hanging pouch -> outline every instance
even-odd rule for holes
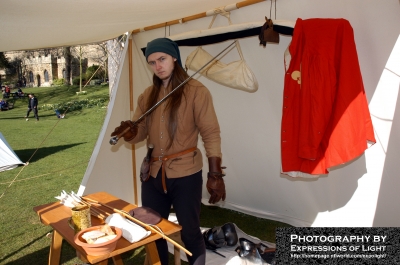
[[[199,73],[204,76],[213,81],[225,86],[250,92],[255,92],[258,88],[258,83],[254,74],[245,61],[238,41],[236,39],[236,49],[237,49],[241,59],[230,63],[226,64],[218,60],[215,60],[201,70]],[[211,55],[200,46],[187,56],[186,63],[185,62],[186,69],[189,69],[193,71],[197,71],[213,58],[214,56]],[[209,28],[211,28],[216,16],[215,14]],[[228,17],[230,24],[232,23]]]
[[[140,180],[143,182],[149,181],[148,180],[150,176],[150,172],[152,161],[145,158],[144,157],[142,164],[141,163],[140,176]]]
[[[153,144],[149,144],[147,153],[141,165],[140,172],[140,180],[143,182],[148,181],[148,180],[150,176],[150,172],[151,166],[153,161],[151,156],[154,148],[154,146]]]
[[[279,33],[274,30],[273,27],[273,23],[272,19],[267,19],[269,18],[265,17],[266,22],[264,24],[261,29],[261,31],[259,35],[260,44],[261,44],[265,47],[267,43],[267,42],[278,43],[279,43]]]

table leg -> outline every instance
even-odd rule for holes
[[[112,258],[114,265],[123,265],[123,261],[120,255],[117,255],[113,257]]]
[[[50,248],[49,259],[48,264],[51,265],[58,265],[60,262],[60,258],[62,242],[63,239],[61,235],[55,230],[53,230],[52,236],[52,240]]]
[[[147,260],[149,265],[161,265],[161,264],[156,246],[155,242],[152,242],[145,245],[146,253]]]
[[[144,264],[145,265],[149,265],[149,262],[147,254],[145,257]]]
[[[174,246],[174,264],[177,265],[181,265],[180,249],[178,247]]]
[[[82,261],[86,263],[90,263],[89,262],[84,256],[85,255],[83,255],[78,251],[76,249],[76,254],[77,258],[78,258]]]

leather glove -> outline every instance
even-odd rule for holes
[[[210,195],[209,203],[214,204],[218,202],[222,199],[224,201],[226,197],[226,194],[224,181],[222,177],[224,176],[221,166],[221,158],[219,157],[209,157],[208,159],[209,165],[209,169],[207,183],[206,185],[207,189],[211,196]]]
[[[121,121],[121,123],[119,127],[116,127],[114,131],[111,135],[111,137],[116,136],[122,133],[126,128],[130,128],[127,132],[122,135],[125,141],[129,141],[135,138],[137,134],[138,130],[138,126],[133,124],[134,123],[130,120],[125,120],[127,121]]]

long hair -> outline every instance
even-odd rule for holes
[[[184,91],[185,85],[174,92],[166,101],[166,109],[169,113],[169,121],[168,126],[169,140],[166,149],[168,149],[172,146],[175,136],[177,128],[178,122],[177,112],[182,100],[185,95]],[[168,85],[171,84],[172,90],[178,86],[190,76],[188,75],[176,60],[174,63],[174,69],[172,72],[170,80]],[[149,97],[146,106],[147,110],[156,104],[162,84],[162,80],[153,73],[153,86]],[[147,127],[149,127],[153,115],[151,113],[146,120]]]

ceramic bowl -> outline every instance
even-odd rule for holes
[[[99,226],[93,226],[80,231],[75,235],[74,240],[75,244],[82,247],[86,253],[87,254],[93,256],[97,256],[104,255],[108,254],[114,250],[117,244],[117,241],[121,238],[122,234],[122,230],[116,227],[112,226],[111,227],[111,228],[117,236],[113,239],[103,243],[95,244],[88,244],[85,239],[82,238],[82,235],[87,232],[95,230],[100,230],[102,226],[101,225]]]

